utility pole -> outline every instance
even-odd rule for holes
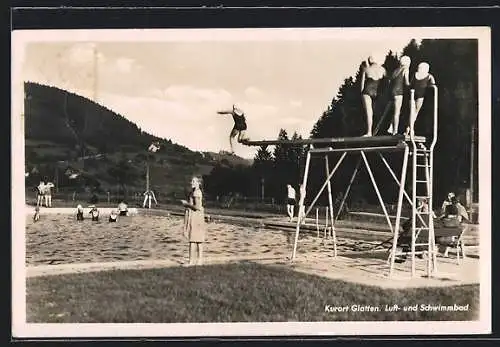
[[[146,192],[150,191],[149,190],[150,184],[150,172],[149,157],[146,163]]]
[[[58,165],[56,162],[55,169],[55,190],[57,194],[59,191],[59,179],[58,170],[58,166],[56,165]]]
[[[470,188],[470,200],[471,206],[468,207],[472,210],[472,205],[474,201],[474,168],[475,154],[474,156],[475,148],[475,126],[473,123],[471,131],[471,143],[470,164],[470,182],[469,180]]]
[[[265,180],[263,176],[261,179],[261,199],[263,203],[265,198],[264,192],[265,194]]]
[[[95,43],[93,46],[93,101],[97,103],[98,97],[98,57],[96,45]]]

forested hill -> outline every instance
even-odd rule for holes
[[[43,176],[51,180],[57,180],[59,190],[72,190],[95,189],[103,191],[114,188],[121,191],[145,189],[145,164],[148,159],[151,165],[151,186],[158,191],[167,194],[184,189],[184,185],[191,175],[204,175],[216,165],[250,165],[249,161],[238,157],[221,154],[195,152],[168,139],[161,139],[143,131],[135,124],[115,112],[84,97],[50,86],[27,82],[25,86],[25,107],[26,171],[31,174],[27,179],[30,186]],[[154,142],[159,142],[160,150],[153,156],[146,150]],[[78,173],[78,179],[69,180],[70,173]]]
[[[26,139],[48,141],[75,146],[84,146],[95,149],[100,153],[104,153],[131,148],[146,148],[154,141],[159,141],[176,151],[185,152],[192,152],[185,147],[174,144],[170,141],[161,139],[144,132],[133,123],[115,112],[84,97],[57,88],[34,83],[25,83],[25,101]]]

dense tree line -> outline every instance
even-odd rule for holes
[[[434,201],[438,204],[448,191],[460,192],[470,185],[471,140],[477,142],[477,133],[470,130],[478,125],[478,51],[477,40],[433,40],[427,39],[418,44],[413,40],[403,49],[402,54],[411,57],[410,77],[413,77],[419,62],[427,62],[439,88],[438,103],[439,130],[434,159]],[[249,168],[224,166],[216,168],[205,178],[207,191],[211,194],[220,195],[235,192],[249,196],[261,196],[263,178],[265,195],[282,201],[286,193],[285,184],[290,183],[297,187],[302,180],[304,161],[306,150],[303,146],[284,144],[275,146],[274,151],[261,147],[256,155],[253,166]],[[360,91],[361,72],[363,67],[361,63],[352,77],[347,78],[316,123],[310,134],[313,138],[361,136],[365,130],[365,120]],[[384,200],[390,203],[396,201],[397,185],[376,153],[369,153],[368,159]],[[380,122],[379,134],[384,134],[390,123],[393,110],[389,90],[389,81],[385,78],[380,87],[379,94],[374,107],[374,126]],[[371,203],[377,203],[377,198],[368,174],[362,165],[350,195],[350,203],[362,200]],[[348,155],[332,180],[334,195],[343,194],[359,159],[359,155]],[[416,133],[431,139],[433,126],[433,94],[430,88],[416,124]],[[325,180],[325,160],[314,159],[311,163],[310,179],[308,185],[308,201]],[[388,76],[396,69],[400,56],[388,51],[383,64]],[[402,153],[384,155],[396,174],[400,174]],[[400,123],[403,130],[409,119],[409,92],[404,97]],[[277,139],[289,139],[288,134],[282,128]],[[340,155],[330,155],[331,168],[336,162]],[[476,160],[473,173],[476,178],[478,167]],[[290,139],[300,138],[295,132]],[[474,189],[477,200],[477,179]]]

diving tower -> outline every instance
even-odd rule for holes
[[[438,117],[438,86],[432,86],[433,92],[433,128],[431,137],[415,136],[413,128],[409,135],[375,136],[386,114],[380,120],[374,136],[364,137],[320,138],[292,140],[268,140],[254,141],[250,139],[241,143],[248,146],[269,146],[286,144],[308,146],[302,185],[306,191],[310,172],[310,163],[313,157],[318,157],[324,159],[325,165],[325,180],[309,206],[305,208],[305,194],[300,195],[298,210],[304,212],[297,219],[294,243],[290,261],[294,261],[296,257],[301,224],[311,211],[326,188],[328,196],[329,214],[328,227],[332,237],[333,245],[333,256],[337,258],[337,242],[335,230],[335,224],[340,214],[362,163],[366,168],[387,222],[392,234],[392,245],[389,260],[389,276],[393,275],[396,257],[403,255],[411,255],[411,275],[416,276],[416,254],[426,254],[427,276],[431,277],[437,271],[436,256],[437,251],[435,242],[432,206],[433,206],[433,172],[434,150],[437,141]],[[399,189],[398,193],[396,218],[393,225],[386,209],[384,202],[366,154],[375,151]],[[348,154],[360,155],[335,217],[334,214],[331,181],[334,175]],[[409,251],[398,251],[398,241],[401,234],[400,230],[402,209],[405,200],[412,210],[411,221],[411,246]],[[398,177],[387,161],[384,155],[392,152],[402,152],[401,173]],[[340,157],[332,168],[329,162],[330,153],[341,153]],[[411,171],[411,193],[406,192],[405,188],[408,171]],[[414,89],[410,93],[411,112],[415,111],[414,98]],[[423,210],[418,207],[418,202],[423,200],[427,202],[428,210]]]

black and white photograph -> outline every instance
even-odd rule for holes
[[[12,32],[12,163],[13,334],[24,337],[137,336],[231,336],[480,334],[490,332],[491,189],[490,184],[491,59],[490,34],[488,27],[375,27],[363,28],[24,30]]]

